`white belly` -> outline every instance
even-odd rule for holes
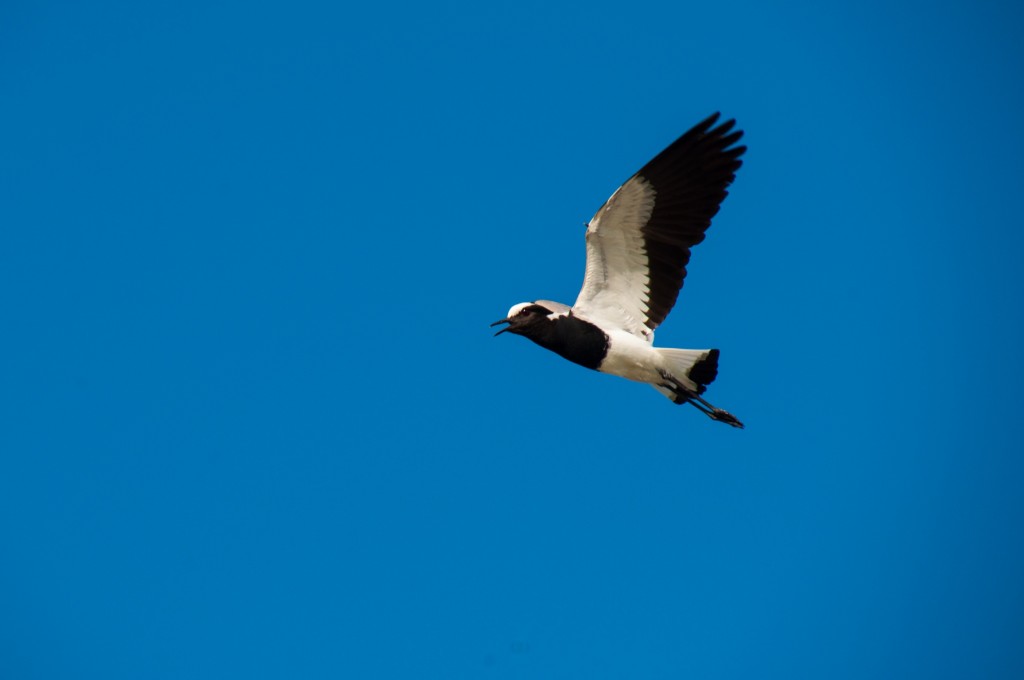
[[[629,333],[622,331],[613,331],[609,336],[609,350],[598,371],[645,383],[658,383],[663,381],[660,371],[663,370],[662,357],[645,341]]]

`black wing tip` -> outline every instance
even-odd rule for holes
[[[717,111],[689,129],[649,161],[632,176],[640,176],[648,179],[649,171],[669,161],[670,158],[688,155],[696,155],[708,158],[718,155],[735,159],[746,152],[746,145],[734,146],[744,135],[743,130],[734,130],[736,120],[731,118],[722,122],[715,128],[715,124],[720,120],[721,113]]]
[[[710,115],[693,127],[692,130],[698,130],[705,131],[709,129],[717,122],[721,115],[720,111],[715,111]]]
[[[687,134],[695,133],[723,139],[728,134],[730,138],[729,144],[743,136],[744,132],[740,130],[733,131],[737,123],[735,118],[731,118],[718,122],[721,116],[720,112],[716,111],[692,128]]]
[[[736,119],[728,119],[716,127],[707,131],[703,136],[707,139],[713,140],[714,144],[723,150],[730,150],[744,135],[744,131],[740,129],[735,129],[736,123]]]
[[[680,152],[684,150],[695,151],[700,148],[704,153],[717,153],[737,157],[746,151],[746,146],[734,146],[744,135],[744,130],[734,129],[736,125],[736,119],[732,118],[719,122],[721,116],[720,112],[715,112],[689,129],[653,159],[645,167],[649,167],[673,152]]]

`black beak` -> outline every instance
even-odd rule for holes
[[[500,324],[505,323],[510,323],[510,319],[506,318],[501,320],[500,320],[490,324],[490,328]],[[512,327],[510,326],[507,327],[503,328],[494,334],[494,338],[495,337],[508,330]]]

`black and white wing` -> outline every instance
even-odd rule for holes
[[[728,120],[714,127],[719,117],[717,112],[681,136],[622,185],[597,212],[589,223],[586,234],[587,258],[584,283],[573,309],[583,317],[611,323],[649,341],[653,339],[653,331],[670,312],[683,285],[691,247],[701,242],[742,162],[739,158],[747,148],[734,145],[744,133],[732,130],[736,121]]]

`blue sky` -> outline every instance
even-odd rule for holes
[[[1021,458],[1022,161],[1021,14],[1008,3],[647,3],[365,4],[211,2],[207,3],[8,3],[0,13],[0,407],[0,675],[6,678],[1016,678],[1024,675],[1024,463]],[[746,422],[745,432],[721,426],[640,386],[587,371],[487,326],[516,302],[540,298],[573,302],[583,275],[583,224],[619,184],[680,133],[716,109],[738,120],[750,148],[728,199],[694,258],[679,304],[657,335],[660,346],[722,348],[721,373],[707,396]]]

